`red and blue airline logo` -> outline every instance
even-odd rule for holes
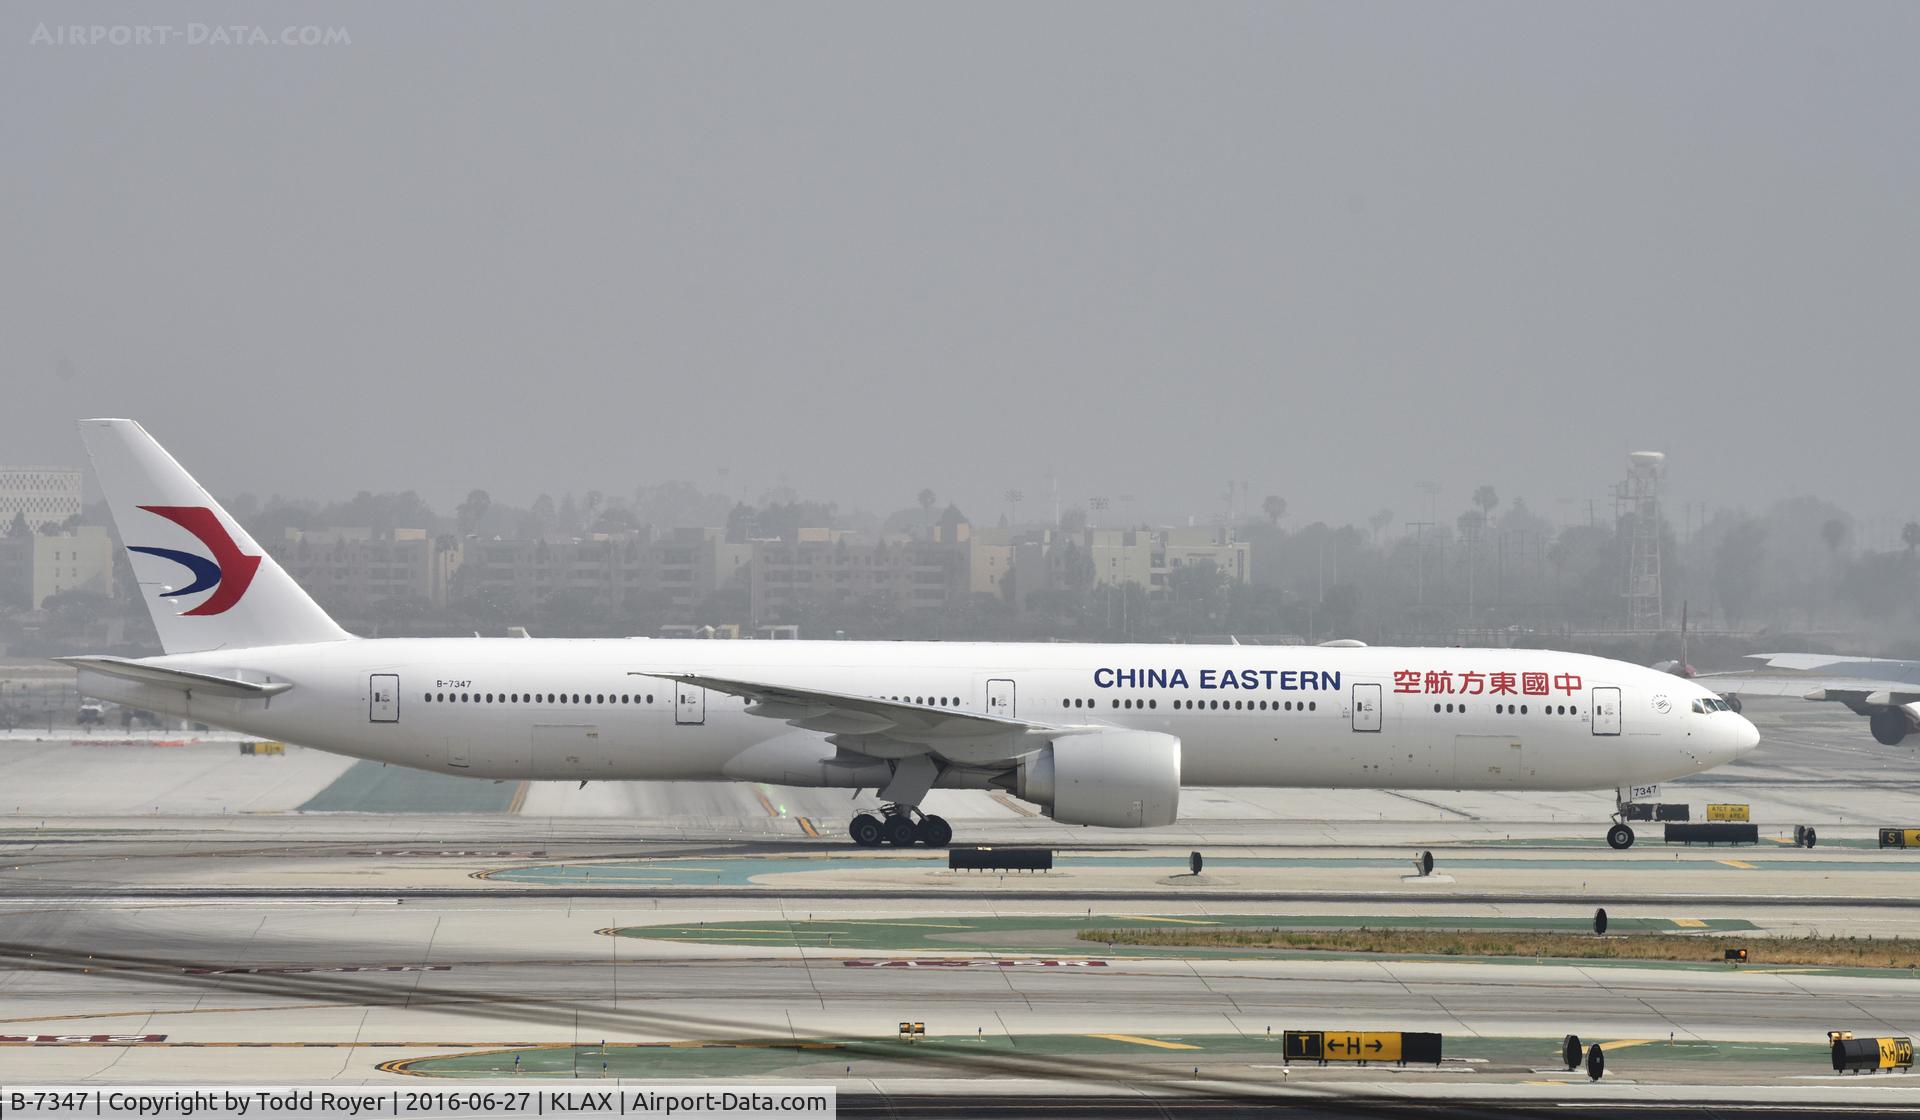
[[[262,557],[243,554],[214,513],[206,507],[139,506],[143,510],[170,520],[185,529],[204,544],[212,558],[184,551],[128,545],[128,551],[158,556],[182,565],[194,575],[194,581],[186,587],[162,593],[163,597],[178,597],[213,590],[212,594],[196,607],[183,612],[183,616],[206,616],[222,614],[238,603],[250,584]]]

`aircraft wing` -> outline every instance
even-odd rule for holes
[[[1736,694],[1744,696],[1774,696],[1813,700],[1846,701],[1851,697],[1872,705],[1895,705],[1920,702],[1920,686],[1904,682],[1818,675],[1792,676],[1752,676],[1735,674],[1707,674],[1696,677],[1695,681],[1722,694]]]
[[[795,726],[829,734],[836,743],[876,757],[902,758],[917,755],[932,755],[950,762],[971,766],[1010,764],[1061,736],[1093,730],[1087,726],[1055,725],[945,707],[780,684],[693,674],[643,673],[747,699],[749,714],[783,720]]]
[[[53,659],[76,667],[143,684],[185,692],[250,699],[265,699],[293,688],[290,682],[255,682],[153,665],[133,660],[102,656],[70,656]]]
[[[1817,654],[1784,653],[1750,655],[1772,669],[1791,670],[1783,673],[1734,672],[1698,675],[1696,682],[1723,694],[1776,696],[1842,703],[1865,715],[1875,708],[1920,703],[1920,662]]]
[[[1761,661],[1768,668],[1813,672],[1822,671],[1835,677],[1885,679],[1920,688],[1920,661],[1823,654],[1789,653],[1747,655],[1752,659]]]

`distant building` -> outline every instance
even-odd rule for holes
[[[628,597],[653,587],[648,541],[639,533],[596,534],[585,538],[469,539],[460,544],[457,583],[460,595],[495,599],[521,609],[532,607],[561,592],[578,592],[596,609],[613,609],[624,605]]]
[[[104,527],[84,525],[74,533],[50,536],[36,534],[32,541],[31,606],[42,607],[50,596],[69,591],[82,591],[111,596],[114,590],[114,541]]]
[[[34,553],[33,535],[30,531],[13,535],[0,530],[0,605],[11,605],[16,603],[23,608],[31,607],[33,557]]]
[[[684,615],[696,609],[717,591],[747,577],[747,571],[754,554],[754,545],[744,542],[729,542],[722,527],[676,528],[652,543],[652,588],[665,599],[675,612]]]
[[[58,525],[78,515],[82,508],[82,472],[78,469],[59,467],[0,467],[0,532],[5,532],[17,515],[23,515],[28,525],[36,530],[49,523]]]
[[[811,607],[831,607],[879,599],[904,612],[944,611],[969,591],[970,526],[952,510],[952,515],[931,531],[929,540],[869,540],[843,530],[803,527],[792,540],[755,540],[750,568],[750,610],[753,620],[770,624]]]
[[[724,529],[698,527],[677,529],[656,540],[641,531],[590,534],[582,537],[468,539],[461,543],[455,582],[459,596],[485,596],[523,609],[539,605],[558,592],[576,593],[597,610],[621,610],[647,598],[669,613],[687,619],[716,592],[744,577],[753,550],[749,544],[727,542]]]
[[[1077,592],[1100,586],[1138,585],[1155,599],[1165,593],[1174,572],[1193,565],[1210,564],[1230,583],[1251,582],[1251,550],[1248,542],[1236,540],[1228,528],[1189,527],[1154,529],[1086,529],[1072,534],[1046,529],[1025,534],[1012,545],[1012,600],[1017,609],[1025,610],[1032,595],[1050,591]]]
[[[338,608],[367,607],[394,600],[412,599],[438,606],[446,605],[449,579],[459,560],[457,551],[449,553],[425,530],[400,528],[378,534],[369,529],[349,527],[318,530],[288,530],[286,540],[274,551],[276,558],[296,581],[324,604]]]
[[[1162,555],[1156,535],[1148,530],[1089,529],[1080,534],[1082,546],[1091,561],[1095,585],[1120,586],[1131,583],[1155,591],[1164,587],[1164,561],[1156,563]]]
[[[1232,530],[1223,526],[1213,528],[1191,527],[1166,529],[1160,535],[1160,553],[1155,565],[1157,572],[1163,575],[1175,569],[1199,563],[1211,563],[1229,582],[1245,584],[1252,582],[1250,542],[1236,540]]]

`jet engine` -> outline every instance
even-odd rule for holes
[[[1020,798],[1041,805],[1049,817],[1062,823],[1114,827],[1154,827],[1172,824],[1177,817],[1181,778],[1181,740],[1163,733],[1116,729],[1058,738],[1048,748],[1021,762],[1017,770],[996,784],[1008,784]]]

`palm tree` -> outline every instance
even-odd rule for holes
[[[1910,521],[1903,526],[1901,537],[1910,555],[1920,548],[1920,521]]]
[[[923,510],[929,513],[936,500],[936,493],[930,488],[924,488],[918,493],[917,500]]]
[[[1276,495],[1269,495],[1264,498],[1262,505],[1263,510],[1273,525],[1277,526],[1279,520],[1284,517],[1287,509],[1287,503],[1285,499]]]
[[[1484,515],[1490,515],[1492,511],[1499,503],[1497,492],[1492,485],[1481,485],[1475,491],[1472,498],[1473,504],[1481,510]]]

